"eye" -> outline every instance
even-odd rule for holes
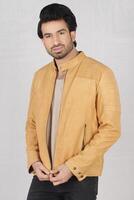
[[[65,31],[61,31],[60,34],[61,35],[65,34]]]
[[[46,38],[50,38],[52,36],[48,35],[43,36]]]

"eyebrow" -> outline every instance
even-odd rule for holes
[[[63,28],[63,29],[58,30],[57,33],[61,32],[62,31],[67,31],[67,30]],[[50,33],[44,33],[43,36],[52,34]]]

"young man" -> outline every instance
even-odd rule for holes
[[[28,171],[33,174],[33,178],[31,184],[28,194],[27,200],[86,200],[96,200],[98,192],[98,178],[102,173],[104,153],[108,150],[110,146],[116,142],[120,135],[120,104],[118,88],[114,75],[111,69],[98,61],[85,55],[85,52],[76,50],[76,29],[77,25],[75,17],[69,8],[63,5],[54,3],[47,6],[42,9],[40,15],[40,20],[38,24],[38,35],[41,39],[48,53],[53,57],[53,61],[36,71],[33,79],[27,119],[26,124],[26,140],[28,164]]]

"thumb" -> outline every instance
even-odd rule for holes
[[[60,171],[66,166],[63,164],[59,166],[58,169]]]
[[[49,170],[43,165],[42,166],[41,164],[40,169],[46,173],[48,175],[49,174]]]

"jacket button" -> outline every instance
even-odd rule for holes
[[[81,172],[78,172],[78,174],[81,174]]]
[[[76,170],[76,167],[73,167],[74,170]]]
[[[85,176],[82,175],[79,177],[83,178]]]

